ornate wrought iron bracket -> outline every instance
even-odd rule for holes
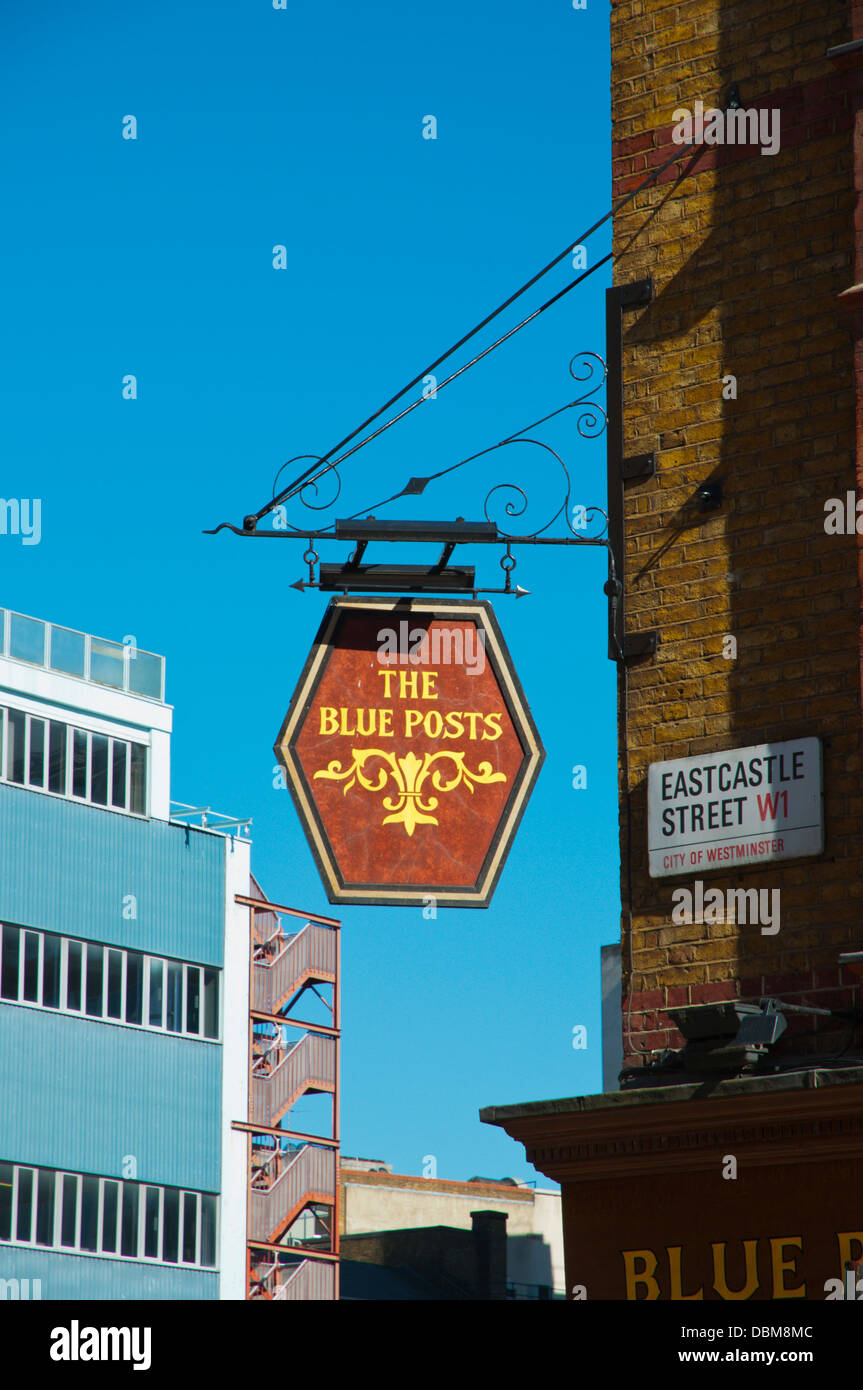
[[[510,536],[500,533],[495,523],[471,523],[462,521],[416,524],[419,534],[411,534],[412,522],[394,521],[379,523],[374,535],[370,536],[368,524],[371,519],[351,525],[350,521],[339,520],[335,524],[338,539],[356,541],[356,548],[345,564],[323,563],[313,545],[314,540],[335,538],[330,532],[310,534],[303,559],[309,566],[309,578],[296,580],[290,587],[303,591],[308,588],[318,588],[326,592],[427,593],[431,592],[511,595],[518,599],[531,592],[511,580],[518,561],[511,551],[515,545],[577,546],[609,547],[606,537],[568,538],[564,537]],[[437,563],[430,566],[365,564],[359,562],[371,540],[416,542],[443,541],[443,550]],[[477,587],[474,566],[450,566],[446,564],[458,544],[496,544],[504,547],[499,563],[504,575],[503,587]],[[315,575],[315,564],[319,564],[318,579]]]
[[[621,320],[623,307],[649,301],[650,280],[608,291],[607,321],[610,367],[595,352],[580,352],[570,360],[569,373],[583,388],[578,397],[492,445],[427,477],[411,477],[399,491],[344,519],[337,519],[320,528],[289,522],[285,502],[297,497],[306,509],[319,513],[333,509],[341,492],[340,459],[308,455],[288,461],[314,460],[297,479],[279,492],[277,473],[270,509],[246,517],[241,528],[225,521],[206,534],[226,529],[243,538],[304,541],[308,575],[290,585],[301,592],[310,587],[330,592],[502,594],[521,598],[531,591],[512,581],[517,562],[514,549],[523,546],[601,546],[607,550],[610,655],[621,661],[628,655],[622,640],[622,481],[651,476],[654,465],[653,454],[622,460]],[[526,490],[513,482],[496,482],[485,495],[483,522],[380,519],[377,514],[401,497],[422,495],[429,485],[497,450],[518,445],[536,447],[558,464],[564,485],[562,499],[546,523],[521,535],[508,529],[512,519],[523,516],[530,504]],[[596,506],[573,506],[570,474],[560,454],[531,433],[555,416],[576,409],[576,427],[581,438],[595,439],[608,428],[609,513]],[[367,546],[381,542],[441,544],[439,559],[431,565],[387,565],[366,562]],[[474,566],[449,564],[457,545],[499,545],[504,582],[500,587],[478,587]],[[354,548],[343,563],[321,563],[316,546],[323,541],[350,541]],[[594,398],[609,377],[609,415]],[[321,503],[319,484],[326,477],[334,486],[333,496]],[[272,528],[258,529],[264,514],[272,517]],[[598,517],[602,520],[598,532],[589,534]]]

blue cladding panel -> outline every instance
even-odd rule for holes
[[[80,804],[0,783],[0,919],[74,936],[220,966],[223,962],[225,838],[155,820],[139,820],[123,814]],[[138,919],[128,920],[122,916],[127,895],[135,895]]]
[[[0,1244],[0,1278],[41,1279],[41,1297],[43,1301],[94,1299],[121,1300],[199,1300],[218,1299],[218,1273],[209,1271],[185,1270],[169,1266],[154,1266],[147,1263],[60,1254]],[[34,1292],[32,1282],[27,1289],[28,1296]],[[8,1308],[3,1312],[6,1318],[13,1312]]]
[[[120,1178],[123,1155],[136,1156],[138,1180],[214,1192],[220,1189],[221,1046],[7,1004],[0,1004],[0,1159]]]

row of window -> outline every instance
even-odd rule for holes
[[[6,781],[141,815],[146,814],[146,783],[147,749],[141,744],[71,727],[61,721],[44,719],[17,709],[1,708],[0,713],[0,774]]]
[[[0,1162],[0,1241],[11,1241],[69,1252],[92,1253],[130,1259],[215,1268],[216,1250],[217,1197],[172,1187],[161,1187]]]
[[[210,967],[194,965],[4,924],[0,930],[0,999],[100,1019],[216,1041],[219,1036],[219,970]]]

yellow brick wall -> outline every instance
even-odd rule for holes
[[[681,1043],[664,1011],[676,1005],[767,993],[832,1007],[851,1002],[851,983],[836,966],[840,949],[863,948],[863,780],[861,776],[860,607],[857,537],[825,534],[824,502],[856,486],[854,351],[850,318],[836,297],[855,282],[853,87],[826,57],[827,48],[850,40],[848,0],[825,0],[816,6],[758,0],[729,6],[713,0],[622,0],[611,8],[614,199],[625,194],[672,153],[671,116],[677,107],[722,106],[729,85],[737,82],[743,107],[777,103],[782,115],[780,151],[730,159],[720,150],[680,179],[689,151],[667,176],[633,198],[614,218],[615,285],[653,277],[653,303],[624,313],[624,455],[656,451],[657,477],[627,485],[624,510],[626,632],[659,631],[657,655],[628,664],[626,721],[631,824],[632,933],[630,939],[625,760],[620,765],[624,994],[633,989],[623,1036],[629,1055]],[[647,869],[646,778],[651,762],[813,734],[824,739],[825,855],[703,877],[707,886],[781,888],[781,931],[762,937],[757,926],[671,924],[672,890],[692,878],[651,880]],[[717,477],[724,485],[722,510],[700,515],[693,504],[696,486]],[[737,376],[737,400],[722,400],[722,377]],[[722,658],[725,634],[737,638],[737,659]]]

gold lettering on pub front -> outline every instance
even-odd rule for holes
[[[391,778],[396,790],[382,802],[388,812],[381,824],[401,824],[408,836],[412,836],[418,824],[439,824],[433,812],[439,807],[439,797],[433,793],[447,793],[464,784],[472,794],[475,787],[508,781],[506,773],[494,771],[492,764],[483,760],[473,772],[466,763],[467,752],[446,749],[424,753],[422,757],[411,751],[401,756],[378,747],[360,749],[351,747],[348,766],[336,759],[314,774],[313,778],[344,782],[344,795],[357,784],[373,793],[383,792]],[[350,707],[320,706],[318,734],[325,736],[384,738],[402,734],[406,739],[421,736],[433,740],[497,741],[502,735],[501,712],[453,711],[442,713],[436,708]],[[435,688],[438,671],[378,670],[376,674],[383,679],[383,699],[438,701],[439,695]]]
[[[736,1242],[714,1242],[711,1246],[713,1266],[713,1289],[721,1299],[729,1301],[748,1300],[763,1285],[770,1288],[771,1299],[806,1298],[806,1285],[797,1266],[803,1252],[803,1236],[784,1236],[760,1241],[754,1238]],[[658,1256],[650,1248],[622,1251],[627,1301],[651,1301],[665,1298],[674,1301],[702,1300],[704,1296],[703,1287],[685,1289],[683,1272],[684,1246],[669,1246],[664,1249],[666,1269],[661,1269]],[[729,1247],[742,1247],[743,1281],[738,1288],[730,1288],[727,1267]],[[850,1240],[858,1233],[838,1233],[837,1239],[843,1255],[850,1247]],[[758,1258],[760,1245],[764,1255],[760,1280]],[[736,1249],[733,1257],[736,1268],[742,1263]]]
[[[348,737],[392,737],[398,732],[408,739],[420,734],[430,739],[484,741],[496,742],[502,735],[501,712],[452,711],[443,715],[436,709],[377,707],[343,707],[321,706],[319,712],[319,735]],[[434,683],[439,673],[432,671],[411,672],[379,669],[376,674],[384,679],[383,699],[393,698],[434,701],[439,698]]]

